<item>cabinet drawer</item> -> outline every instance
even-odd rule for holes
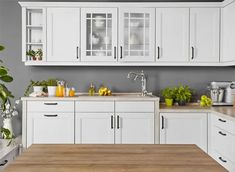
[[[19,148],[17,147],[14,149],[5,156],[4,157],[0,159],[0,165],[1,163],[0,167],[0,171],[2,171],[9,163],[15,159],[18,154]]]
[[[114,102],[112,101],[77,101],[75,105],[76,112],[114,112]]]
[[[231,121],[232,120],[228,120],[216,115],[212,115],[213,121],[213,125],[214,125],[224,130],[233,134],[235,134],[235,122]]]
[[[221,165],[228,170],[228,171],[233,172],[235,171],[235,164],[228,159],[226,158],[222,155],[216,151],[214,150],[213,149],[211,155],[213,159],[214,159]]]
[[[215,126],[213,126],[212,129],[212,149],[214,149],[218,152],[223,155],[227,158],[228,158],[232,161],[235,162],[235,136],[226,131],[219,128]]]
[[[118,112],[154,112],[154,101],[118,101],[117,103],[116,101],[115,107],[115,111]]]
[[[72,101],[28,101],[27,104],[27,108],[28,112],[74,112],[74,102]]]

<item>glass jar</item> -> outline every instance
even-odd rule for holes
[[[56,97],[64,97],[65,95],[65,82],[63,81],[59,81],[57,82],[56,93]]]

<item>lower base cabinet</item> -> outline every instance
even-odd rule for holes
[[[27,125],[27,130],[28,134],[27,141],[27,145],[30,146],[32,144],[74,144],[74,114],[72,113],[60,113],[56,112],[58,113],[31,113],[28,118]]]
[[[195,144],[200,147],[200,148],[206,152],[207,152],[207,113],[160,113],[160,144]]]
[[[113,143],[120,144],[154,144],[154,113],[119,113],[118,115],[114,115],[110,113],[76,113],[75,143],[88,144],[115,144]]]

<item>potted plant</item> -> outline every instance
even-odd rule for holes
[[[39,93],[47,90],[45,90],[47,86],[47,81],[44,80],[40,81],[36,81],[30,80],[30,83],[27,87],[24,94],[25,96],[29,96],[29,93],[32,88],[33,88],[33,92],[37,93],[38,91]]]
[[[174,97],[174,90],[173,89],[168,87],[168,88],[163,89],[162,92],[162,96],[163,96],[165,100],[166,106],[170,106],[169,107],[173,105]]]
[[[175,100],[178,102],[179,106],[183,106],[186,105],[187,102],[189,102],[192,96],[192,91],[188,88],[190,87],[186,86],[180,85],[180,86],[175,88],[174,90]]]
[[[56,89],[57,83],[57,79],[48,79],[47,84],[48,96],[51,97],[55,97],[56,95]]]
[[[34,60],[40,60],[38,61],[42,60],[42,58],[43,54],[42,49],[38,49],[37,51],[31,50],[27,51],[26,54],[28,56],[29,56]]]

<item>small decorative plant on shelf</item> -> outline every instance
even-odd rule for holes
[[[43,56],[43,52],[42,49],[37,49],[39,50],[34,51],[36,50],[30,50],[26,52],[26,55],[32,58],[32,60],[37,61],[41,61]]]
[[[178,87],[174,88],[175,101],[176,100],[178,102],[179,106],[183,106],[191,100],[192,96],[192,90],[190,90],[190,88],[186,85],[181,85]]]
[[[169,107],[173,105],[173,102],[175,97],[174,93],[174,89],[167,87],[169,88],[166,88],[161,91],[162,95],[163,96],[165,100],[166,106],[170,106]]]
[[[49,79],[47,80],[47,84],[48,96],[51,97],[55,97],[56,95],[56,88],[58,80],[56,79]]]

